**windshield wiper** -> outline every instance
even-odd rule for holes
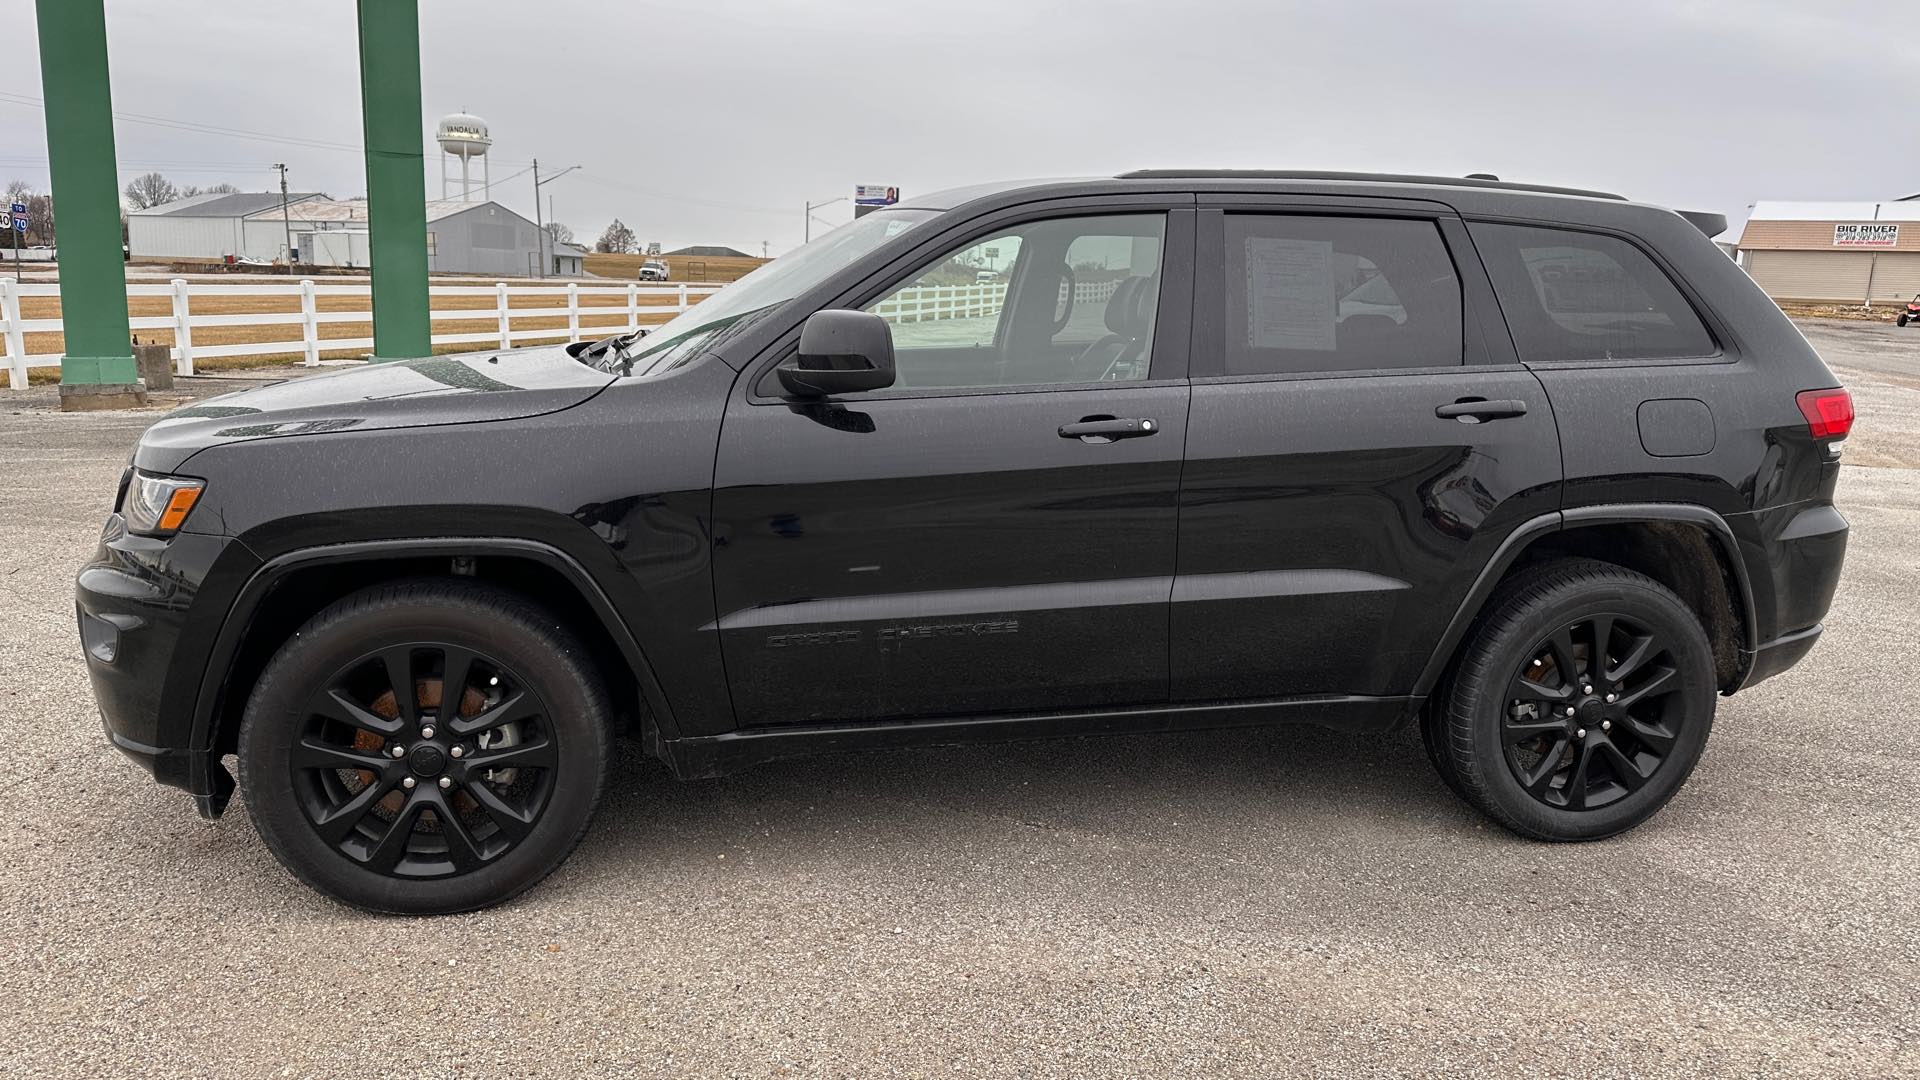
[[[566,347],[569,354],[579,361],[597,369],[610,373],[617,373],[624,376],[630,374],[633,360],[627,351],[648,334],[651,328],[641,328],[628,333],[614,335],[591,342],[575,342]]]

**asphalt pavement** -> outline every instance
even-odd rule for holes
[[[1807,332],[1855,389],[1862,417],[1848,448],[1839,501],[1854,527],[1845,578],[1823,642],[1801,667],[1722,703],[1706,758],[1672,805],[1639,831],[1600,843],[1560,847],[1516,840],[1459,803],[1432,773],[1412,733],[1366,739],[1298,727],[851,755],[768,766],[722,780],[680,783],[629,749],[592,833],[555,877],[507,907],[440,920],[368,917],[312,893],[283,872],[252,832],[244,804],[210,824],[103,741],[73,628],[71,575],[90,551],[133,440],[155,414],[64,415],[0,391],[0,792],[0,1075],[273,1077],[902,1076],[1913,1076],[1920,1069],[1920,751],[1911,737],[1920,695],[1920,329],[1809,323]]]

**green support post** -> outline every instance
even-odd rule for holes
[[[122,404],[117,398],[137,395],[138,369],[132,353],[120,226],[121,201],[118,186],[103,0],[38,0],[36,10],[50,171],[59,214],[59,281],[64,341],[62,365],[63,407],[69,396],[104,398],[96,404]]]
[[[370,224],[373,323],[376,360],[391,360],[431,354],[418,10],[417,0],[357,0],[366,169]]]

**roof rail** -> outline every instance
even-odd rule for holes
[[[1622,195],[1601,191],[1557,186],[1529,184],[1480,178],[1483,174],[1472,177],[1449,177],[1424,175],[1298,170],[1174,169],[1143,169],[1120,174],[1118,179],[1236,179],[1259,180],[1267,179],[1312,181],[1317,180],[1348,181],[1394,184],[1414,184],[1485,188],[1537,192],[1619,200],[1626,199]]]

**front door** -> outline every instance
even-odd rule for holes
[[[776,398],[756,366],[743,378],[724,419],[715,479],[715,587],[724,660],[740,727],[977,715],[1165,702],[1168,691],[1167,605],[1174,567],[1177,498],[1189,393],[1185,378],[1192,212],[1130,212],[1008,223],[962,240],[861,306],[887,318],[894,332],[898,382],[885,390],[802,404]]]
[[[1554,419],[1539,381],[1516,362],[1486,279],[1460,224],[1443,205],[1348,201],[1324,205],[1306,197],[1290,203],[1242,201],[1201,212],[1191,424],[1181,502],[1178,575],[1173,604],[1172,698],[1177,701],[1314,697],[1387,697],[1406,694],[1481,567],[1516,524],[1558,508],[1561,467]]]

